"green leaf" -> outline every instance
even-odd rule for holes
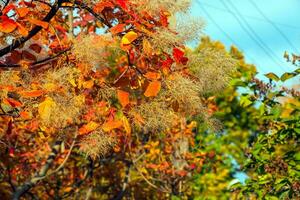
[[[240,105],[243,107],[247,107],[252,104],[252,100],[251,102],[247,96],[242,96],[240,100]]]
[[[280,80],[284,82],[285,81],[294,77],[297,76],[297,73],[292,73],[286,72],[288,73],[284,73],[281,77]]]
[[[295,160],[300,161],[300,152],[299,152],[294,155]]]
[[[272,73],[268,73],[264,75],[266,76],[266,77],[270,79],[275,81],[279,81],[280,79],[276,74]]]

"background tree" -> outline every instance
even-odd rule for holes
[[[230,52],[233,58],[239,60],[238,67],[229,87],[221,94],[216,96],[215,102],[217,110],[215,114],[223,123],[223,129],[221,133],[215,133],[207,131],[206,127],[200,126],[197,137],[199,149],[201,149],[205,152],[215,155],[213,159],[208,160],[202,167],[202,172],[196,175],[194,180],[191,184],[194,199],[241,199],[249,197],[256,199],[293,199],[299,197],[299,176],[297,167],[299,162],[296,151],[299,152],[299,134],[298,130],[299,122],[299,92],[293,89],[289,89],[279,86],[280,83],[299,75],[299,69],[292,72],[288,72],[279,77],[271,72],[265,75],[270,79],[270,83],[265,83],[255,78],[256,71],[255,66],[251,65],[245,63],[242,53],[238,51],[235,47],[231,47]],[[226,51],[223,45],[218,42],[212,42],[206,37],[195,51],[198,52],[206,48],[211,48]],[[241,173],[247,176],[247,180],[245,184],[237,179],[242,179]]]

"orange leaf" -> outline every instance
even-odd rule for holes
[[[103,11],[103,9],[107,8],[106,7],[110,8],[108,7],[113,7],[114,5],[110,2],[100,2],[96,4],[93,9],[96,13],[99,13]]]
[[[144,39],[143,42],[143,51],[144,51],[146,55],[151,55],[153,53],[153,49],[150,42],[146,39]]]
[[[94,81],[92,80],[87,81],[83,82],[82,87],[83,85],[83,88],[89,89],[93,87],[94,85]]]
[[[138,34],[133,31],[131,31],[127,33],[122,37],[121,41],[121,45],[128,45],[132,43],[133,41],[137,39],[138,35]]]
[[[152,83],[151,81],[147,88],[144,94],[147,97],[157,96],[157,95],[159,92],[161,88],[161,82],[159,81],[153,81]]]
[[[19,8],[18,7],[17,12],[20,17],[24,17],[28,14],[30,10],[28,8],[24,7],[23,8]]]
[[[49,24],[47,23],[49,22],[42,21],[37,19],[31,18],[33,19],[28,19],[29,22],[35,25],[43,27],[45,29],[47,29]]]
[[[25,111],[21,111],[20,113],[20,117],[25,120],[27,120],[31,118],[31,116],[29,112]]]
[[[17,27],[17,25],[14,20],[8,19],[4,21],[0,24],[0,28],[1,32],[8,33],[10,33],[14,31]]]
[[[25,98],[36,97],[38,97],[44,94],[44,91],[42,90],[34,90],[30,91],[23,91],[19,92],[20,95]]]
[[[91,121],[93,122],[90,122],[87,124],[83,126],[79,129],[79,135],[83,135],[93,131],[97,129],[99,126],[99,124],[95,122]]]
[[[144,76],[149,79],[152,80],[158,80],[160,78],[160,74],[155,72],[147,72]]]
[[[126,24],[119,24],[109,29],[112,34],[116,34],[122,32],[126,26]]]
[[[110,121],[103,124],[102,127],[103,131],[108,132],[114,129],[121,127],[123,125],[122,121],[117,120],[115,121]]]
[[[121,90],[118,90],[117,93],[118,99],[122,106],[125,107],[129,104],[129,93]]]
[[[10,106],[15,107],[21,107],[22,105],[22,103],[14,99],[10,98],[5,98],[4,100],[3,98],[3,103],[9,104]]]
[[[25,27],[18,23],[17,24],[18,28],[18,32],[23,36],[26,37],[28,35],[28,31]]]

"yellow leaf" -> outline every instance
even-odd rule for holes
[[[118,99],[122,106],[122,107],[126,107],[127,104],[128,106],[129,102],[129,93],[121,90],[118,90],[117,93]]]
[[[74,79],[69,79],[68,82],[74,87],[76,87],[77,86]]]
[[[94,83],[94,81],[92,80],[87,81],[83,82],[83,86],[82,84],[83,88],[89,89],[93,87]]]
[[[47,121],[49,118],[53,110],[54,108],[55,110],[56,104],[51,97],[47,97],[43,102],[39,104],[38,108],[38,112],[40,116],[40,117],[43,121]]]
[[[137,39],[138,35],[138,34],[133,31],[131,31],[127,33],[122,37],[121,44],[122,45],[128,45],[132,43],[133,41]]]
[[[150,42],[146,39],[144,39],[143,42],[143,50],[146,55],[151,55],[153,52],[153,50]]]
[[[102,127],[103,131],[108,132],[114,129],[121,127],[123,125],[122,121],[116,120],[114,121],[110,121],[103,124]]]
[[[130,134],[131,132],[131,127],[129,122],[127,118],[128,117],[122,116],[122,118],[123,126],[127,134]]]
[[[42,86],[48,91],[55,91],[57,89],[57,85],[53,83],[47,83]]]
[[[92,121],[87,124],[83,126],[79,129],[79,135],[83,135],[93,131],[97,129],[99,126],[99,124],[95,122]]]
[[[157,96],[157,95],[159,92],[161,88],[161,82],[159,81],[153,81],[152,83],[151,81],[147,88],[144,94],[147,97]]]

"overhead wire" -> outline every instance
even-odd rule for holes
[[[244,18],[239,11],[235,6],[230,0],[228,0],[228,3],[231,5],[235,12],[232,11],[224,0],[220,0],[221,2],[225,7],[233,16],[237,21],[241,27],[252,40],[256,43],[271,60],[284,71],[287,71],[280,66],[282,65],[281,62],[273,51],[273,50],[268,47],[257,34],[249,24]],[[237,12],[238,16],[236,14]]]
[[[200,5],[203,5],[207,7],[214,8],[216,10],[223,11],[221,12],[232,13],[226,9],[219,7],[205,2],[201,2],[199,1],[197,2],[202,4]],[[299,30],[300,32],[300,26],[297,26],[284,23],[276,22],[271,20],[269,20],[273,23],[277,25],[287,27],[285,28],[290,28],[295,30]],[[258,17],[242,14],[245,18],[256,20],[256,21],[267,22],[266,19]]]
[[[217,28],[226,38],[228,38],[229,41],[237,47],[239,48],[237,49],[243,49],[237,44],[239,43],[234,40],[236,39],[234,39],[223,29],[209,13],[201,4],[198,0],[196,0],[197,4],[199,4],[200,8],[209,19]],[[253,61],[255,62],[253,63],[257,63],[255,59],[252,57],[248,55],[246,56],[248,57]],[[267,73],[262,69],[258,69],[264,73]],[[259,67],[257,66],[256,66],[257,68]]]
[[[285,34],[286,33],[282,32],[280,28],[278,28],[278,26],[267,17],[264,13],[257,5],[253,0],[249,0],[249,1],[256,9],[267,22],[280,34],[291,47],[295,53],[298,53],[298,50],[297,49],[293,44],[288,38]]]

